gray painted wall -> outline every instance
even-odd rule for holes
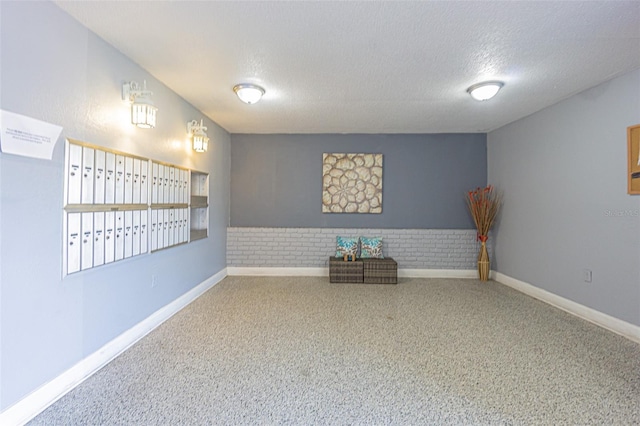
[[[228,133],[207,119],[211,140],[209,152],[197,155],[187,144],[186,122],[203,115],[127,58],[76,22],[50,2],[0,2],[1,28],[0,108],[65,127],[50,162],[0,153],[0,411],[5,409],[153,313],[226,267],[226,229],[228,221],[230,139]],[[64,137],[72,138],[210,173],[210,237],[204,240],[111,264],[62,278]],[[144,79],[154,94],[154,102],[159,107],[157,128],[148,130],[138,129],[129,124],[129,106],[121,101],[121,84],[126,81]],[[157,287],[151,288],[151,275],[157,275]]]
[[[486,184],[486,134],[370,135],[260,135],[232,134],[231,139],[231,227],[281,227],[382,228],[467,229],[475,228],[465,206],[464,195],[469,189]],[[322,214],[322,152],[383,153],[383,214]]]
[[[495,230],[495,267],[502,273],[636,325],[640,325],[640,196],[627,195],[627,127],[640,123],[640,70],[607,82],[530,116],[488,134],[488,180],[504,191],[504,206]],[[593,277],[591,284],[583,281],[583,269],[592,269]]]

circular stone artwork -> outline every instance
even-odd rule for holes
[[[323,153],[323,188],[322,211],[328,213],[382,213],[382,154],[329,153]]]

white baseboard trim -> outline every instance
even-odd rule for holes
[[[34,391],[4,411],[0,415],[0,425],[23,425],[107,364],[133,345],[164,322],[196,299],[227,276],[227,272],[225,268],[175,300],[152,314],[148,317],[114,339],[92,354],[88,356],[66,371]]]
[[[465,270],[443,269],[398,269],[398,277],[417,278],[463,278],[476,279],[478,278],[478,274],[477,270]]]
[[[227,267],[228,276],[308,276],[329,277],[329,269],[321,267]],[[437,269],[398,269],[398,276],[409,278],[477,278],[477,270],[459,270]]]
[[[498,272],[493,272],[493,278],[498,282],[551,305],[555,307],[627,338],[635,342],[640,343],[640,327],[585,306],[529,284]]]

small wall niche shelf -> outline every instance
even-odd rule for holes
[[[190,208],[190,240],[192,241],[208,237],[208,211],[209,175],[203,172],[191,171],[191,185]]]

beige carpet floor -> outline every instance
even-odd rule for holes
[[[34,419],[32,425],[522,425],[640,425],[640,345],[494,282],[454,279],[401,279],[398,285],[330,284],[327,278],[271,277],[228,277]]]

